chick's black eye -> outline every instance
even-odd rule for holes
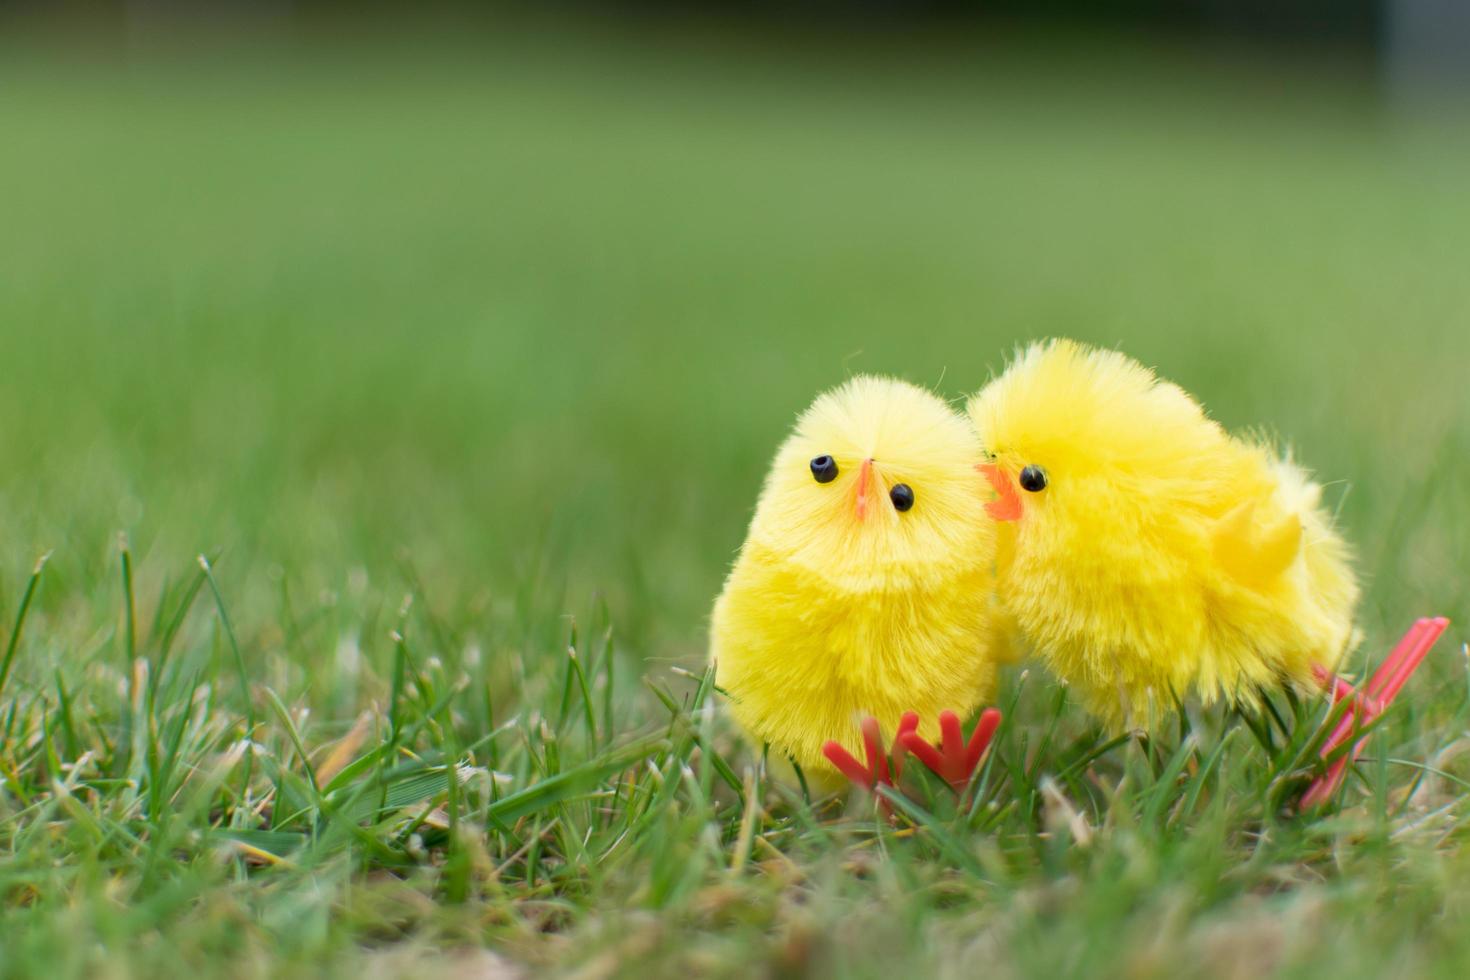
[[[912,489],[906,484],[899,483],[893,486],[888,493],[895,509],[900,512],[906,512],[914,506],[915,498]]]
[[[1029,492],[1035,493],[1045,489],[1048,483],[1046,473],[1041,467],[1034,465],[1028,465],[1019,473],[1019,482],[1022,488]]]
[[[830,455],[820,455],[810,460],[810,468],[814,478],[819,483],[829,483],[838,476],[838,468],[836,462]]]

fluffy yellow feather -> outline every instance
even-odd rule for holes
[[[743,546],[714,608],[710,644],[719,684],[730,698],[733,714],[752,739],[770,745],[773,759],[782,753],[826,783],[837,777],[821,751],[829,739],[857,753],[860,716],[873,716],[891,733],[906,710],[918,711],[929,734],[941,709],[967,714],[991,693],[995,671],[989,654],[994,528],[983,512],[980,445],[966,420],[929,392],[897,380],[860,376],[817,399],[776,454]]]
[[[1347,547],[1320,504],[1320,489],[1298,466],[1263,443],[1229,436],[1186,392],[1121,354],[1057,340],[1032,346],[969,402],[969,413],[990,460],[983,468],[998,497],[986,506],[998,523],[998,595],[1029,644],[1092,711],[1111,724],[1148,724],[1184,696],[1254,703],[1260,690],[1275,686],[1314,687],[1314,670],[1333,671],[1353,640],[1352,616],[1358,590]]]

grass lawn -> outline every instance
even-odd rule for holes
[[[0,632],[8,675],[0,684],[0,974],[7,976],[508,976],[558,969],[581,977],[826,974],[881,976],[1465,975],[1470,916],[1470,675],[1461,648],[1470,619],[1470,144],[1452,127],[1381,96],[1364,66],[1138,43],[1051,48],[974,42],[806,45],[612,41],[569,35],[374,46],[367,42],[107,60],[9,44],[0,60]],[[897,374],[957,398],[977,389],[1019,341],[1057,333],[1120,347],[1193,390],[1225,424],[1277,432],[1323,480],[1362,561],[1361,666],[1422,614],[1456,622],[1406,691],[1332,812],[1297,820],[1277,812],[1292,749],[1219,711],[1191,712],[1187,727],[1111,742],[1038,669],[1010,671],[1000,701],[1009,710],[978,804],[960,811],[937,789],[892,829],[860,800],[816,799],[767,779],[701,680],[707,612],[742,535],[771,451],[813,394],[858,370]],[[1326,711],[1304,705],[1299,733]]]

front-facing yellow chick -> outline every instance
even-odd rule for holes
[[[837,774],[822,752],[829,739],[854,752],[861,744],[859,718],[870,715],[892,733],[905,711],[917,711],[932,734],[935,716],[946,708],[966,715],[991,693],[994,671],[988,648],[993,569],[993,526],[983,512],[980,444],[964,419],[933,394],[898,380],[861,376],[818,398],[779,450],[764,485],[745,543],[714,607],[710,646],[718,684],[729,697],[734,716],[752,739],[831,783]]]
[[[1319,687],[1352,642],[1357,587],[1347,548],[1320,504],[1320,488],[1296,465],[1260,442],[1230,437],[1186,392],[1121,354],[1058,340],[1031,346],[969,403],[969,412],[990,460],[982,467],[998,497],[987,508],[999,522],[997,594],[1032,647],[1092,711],[1111,724],[1145,724],[1191,693],[1207,703],[1219,698],[1253,703],[1261,690],[1278,686]]]

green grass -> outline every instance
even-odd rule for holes
[[[993,43],[832,47],[601,43],[567,37],[101,63],[12,47],[0,62],[0,364],[0,608],[7,651],[0,701],[0,975],[468,975],[498,969],[609,975],[1383,975],[1462,975],[1470,894],[1465,570],[1470,567],[1470,209],[1464,140],[1379,98],[1360,68],[1140,45],[1018,50]],[[1005,678],[1006,723],[974,808],[925,788],[892,829],[860,801],[814,800],[764,778],[702,679],[706,612],[741,536],[770,452],[812,394],[857,370],[895,373],[958,397],[976,389],[1018,341],[1056,333],[1119,346],[1194,390],[1224,423],[1274,430],[1322,477],[1362,558],[1364,657],[1377,657],[1414,616],[1443,612],[1457,622],[1374,740],[1338,811],[1303,820],[1279,812],[1293,753],[1219,712],[1191,712],[1191,729],[1108,743],[1037,669]],[[1299,734],[1326,710],[1302,706]]]

